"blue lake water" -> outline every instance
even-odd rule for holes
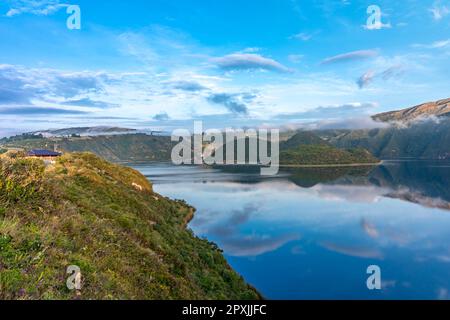
[[[189,226],[197,236],[206,238],[218,244],[230,265],[267,298],[272,299],[450,299],[450,162],[391,161],[375,168],[297,169],[282,171],[275,177],[261,177],[258,170],[239,168],[216,169],[199,167],[177,167],[166,164],[132,165],[153,181],[155,192],[174,199],[184,199],[198,210]],[[367,267],[374,264],[381,268],[382,290],[367,289]]]

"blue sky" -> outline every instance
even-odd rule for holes
[[[55,0],[1,0],[0,8],[0,135],[32,130],[73,126],[116,125],[140,128],[168,129],[189,126],[193,119],[204,120],[204,126],[212,128],[258,126],[326,128],[335,127],[366,127],[375,126],[367,115],[449,97],[450,79],[450,0],[355,1],[351,0],[219,0],[135,0],[131,1],[105,0],[67,2]],[[81,12],[81,30],[70,30],[66,27],[67,5],[79,5]],[[380,29],[367,28],[367,7],[376,4],[382,11]]]

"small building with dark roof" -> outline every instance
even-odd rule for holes
[[[39,158],[46,160],[53,160],[58,157],[62,155],[61,153],[53,151],[48,150],[44,150],[36,149],[35,150],[31,150],[27,152],[27,155],[28,157]]]

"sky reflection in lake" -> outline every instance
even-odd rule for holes
[[[414,162],[388,162],[382,166],[372,169],[299,169],[281,173],[278,177],[266,178],[245,170],[220,170],[196,167],[173,167],[169,165],[141,165],[135,166],[155,183],[155,191],[171,198],[184,199],[198,210],[190,226],[198,236],[207,238],[221,246],[230,265],[269,299],[373,299],[377,298],[424,299],[448,299],[450,295],[450,227],[449,186],[450,168],[448,163]],[[380,265],[382,272],[382,291],[369,291],[366,285],[368,265]]]

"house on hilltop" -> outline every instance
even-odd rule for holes
[[[49,161],[54,162],[56,158],[62,155],[61,153],[53,151],[47,150],[31,150],[27,152],[27,157],[33,158],[37,158],[41,159],[45,161]]]

